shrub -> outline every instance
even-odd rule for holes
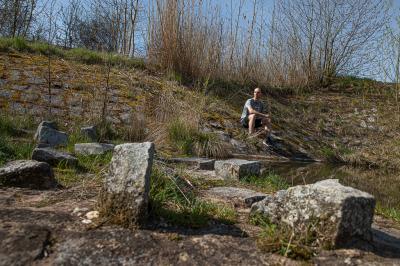
[[[229,156],[228,148],[224,144],[214,133],[205,132],[201,132],[196,128],[188,123],[183,121],[179,119],[175,119],[169,124],[167,129],[168,133],[169,140],[181,151],[185,154],[190,155],[194,154],[198,156],[202,156],[218,158],[224,158]]]

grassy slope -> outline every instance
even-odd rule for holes
[[[281,133],[287,143],[306,150],[318,158],[336,161],[343,161],[370,167],[383,167],[387,169],[398,169],[400,165],[399,132],[399,122],[400,113],[391,89],[372,81],[348,78],[339,80],[329,88],[315,92],[288,93],[275,89],[268,89],[265,98],[270,108],[273,119],[273,128]],[[128,108],[132,114],[143,114],[147,122],[139,126],[148,127],[146,139],[155,141],[160,148],[168,153],[178,152],[176,145],[171,145],[167,135],[170,123],[178,118],[188,122],[192,128],[198,130],[213,123],[219,124],[227,132],[237,138],[245,140],[244,130],[240,129],[238,122],[243,102],[249,95],[246,90],[225,93],[218,97],[211,96],[212,92],[205,96],[202,92],[180,86],[177,82],[168,80],[159,75],[155,75],[146,70],[122,67],[113,67],[110,72],[107,112],[116,117],[122,110]],[[99,123],[106,84],[107,67],[103,64],[83,64],[78,61],[54,57],[51,62],[51,74],[53,86],[63,86],[62,95],[64,106],[52,106],[66,110],[69,105],[78,101],[87,108],[74,116],[69,112],[60,112],[57,118],[63,121],[66,129],[77,128],[80,124]],[[2,88],[12,94],[11,101],[0,96],[0,109],[5,110],[13,110],[13,102],[22,105],[30,112],[30,104],[41,105],[43,109],[47,108],[46,95],[47,57],[39,54],[16,52],[12,51],[0,52],[0,78],[8,81]],[[145,132],[136,130],[138,121],[126,124],[120,123],[117,136],[121,139],[143,139],[145,136],[134,136]],[[33,76],[40,78],[43,82],[37,86],[42,99],[31,101],[20,91],[23,86],[34,87],[30,82]],[[14,72],[24,73],[16,77]],[[53,89],[56,95],[58,90]]]

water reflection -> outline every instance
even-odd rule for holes
[[[321,180],[331,178],[339,179],[341,184],[351,186],[370,193],[375,196],[377,200],[382,206],[390,208],[400,209],[400,173],[390,173],[380,170],[368,170],[360,169],[349,166],[340,166],[328,164],[316,163],[309,164],[305,163],[296,163],[292,162],[286,163],[269,163],[265,162],[264,165],[268,172],[272,172],[281,176],[291,185],[308,184]]]

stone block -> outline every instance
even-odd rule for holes
[[[19,187],[35,189],[48,189],[57,187],[57,182],[54,177],[54,174],[50,165],[44,162],[40,162],[33,160],[18,160],[7,163],[4,167],[0,168],[0,185],[4,186]]]
[[[206,191],[206,195],[215,198],[228,201],[236,204],[243,205],[250,208],[253,203],[263,200],[266,196],[266,194],[261,193],[248,189],[244,188],[232,187],[214,187]]]
[[[37,161],[44,162],[45,162],[53,166],[56,166],[62,163],[69,166],[76,166],[78,163],[78,159],[69,154],[64,152],[59,151],[49,148],[35,148],[33,151],[32,155],[32,159]]]
[[[101,143],[76,143],[74,147],[75,154],[88,155],[101,155],[106,153],[106,152],[114,150],[115,145],[111,144]]]
[[[256,176],[260,174],[261,163],[258,161],[251,161],[239,159],[231,159],[227,160],[221,160],[215,162],[215,171],[217,176],[220,176],[225,179],[234,179],[238,180],[241,178],[251,175],[256,175]]]
[[[41,145],[47,145],[51,147],[62,146],[66,146],[68,142],[68,135],[64,132],[57,130],[57,128],[55,122],[46,121],[42,121],[38,127],[38,128],[35,134],[34,139]]]
[[[274,195],[270,195],[260,202],[253,204],[251,214],[259,213],[266,217],[271,222],[277,224],[285,224],[293,228],[295,232],[299,232],[313,223],[318,232],[324,232],[324,237],[328,244],[337,247],[343,246],[356,238],[360,238],[367,241],[371,240],[371,225],[373,221],[375,202],[374,196],[354,188],[341,185],[338,180],[332,179],[328,179],[313,184],[296,186],[278,192]]]
[[[94,126],[90,126],[86,127],[82,127],[80,130],[81,134],[86,137],[92,141],[97,141],[97,136],[96,127]]]
[[[144,223],[147,217],[148,209],[148,197],[150,186],[150,178],[154,153],[154,144],[149,142],[143,143],[128,143],[115,146],[113,157],[109,168],[109,172],[105,179],[104,186],[101,195],[99,204],[100,208],[100,215],[104,217],[108,217],[111,221],[129,227],[139,225]]]

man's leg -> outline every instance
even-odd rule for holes
[[[266,137],[268,137],[271,132],[271,119],[269,118],[263,118],[262,120],[262,124],[264,127],[266,133]]]
[[[252,114],[248,116],[249,133],[249,134],[253,134],[254,133],[255,125],[255,121],[256,117],[255,114]]]

